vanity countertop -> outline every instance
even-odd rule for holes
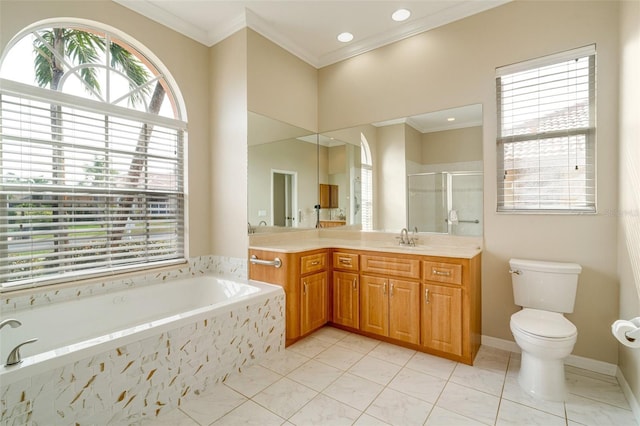
[[[472,258],[482,252],[480,245],[462,244],[458,245],[446,244],[439,242],[419,242],[414,246],[401,246],[393,238],[376,240],[366,240],[334,238],[328,236],[316,237],[284,239],[251,243],[249,249],[291,253],[328,248],[357,250],[433,256],[456,258]]]

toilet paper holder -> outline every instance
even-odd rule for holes
[[[612,325],[612,334],[622,343],[631,347],[640,347],[640,317],[636,317],[630,320],[617,320]]]
[[[634,341],[639,338],[640,338],[640,327],[638,327],[634,330],[625,332],[625,337],[629,340]],[[637,319],[640,323],[640,317],[638,317],[631,321],[635,324]]]

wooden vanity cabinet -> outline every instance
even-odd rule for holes
[[[333,302],[332,319],[332,323],[353,329],[359,329],[359,318],[360,314],[359,307],[360,290],[359,279],[359,257],[357,253],[353,253],[342,251],[334,251],[332,254],[332,264],[333,268],[332,277]]]
[[[480,255],[470,259],[445,258],[429,257],[422,261],[421,306],[421,345],[425,351],[460,361],[471,365],[480,345],[481,328],[480,299]]]
[[[280,268],[267,265],[260,265],[249,263],[249,279],[261,281],[282,286],[285,292],[286,298],[285,326],[286,330],[286,346],[290,345],[302,337],[327,323],[330,317],[331,307],[329,303],[329,276],[327,271],[329,267],[328,254],[326,249],[297,253],[290,253],[249,249],[249,259],[253,255],[262,260],[272,260],[278,257],[283,262]]]
[[[337,326],[372,337],[379,336],[383,340],[471,365],[480,346],[481,330],[481,258],[479,254],[471,258],[455,258],[421,255],[338,249],[320,249],[297,253],[290,253],[250,250],[249,255],[255,254],[259,259],[272,260],[278,256],[282,262],[281,269],[270,266],[250,264],[249,278],[281,285],[286,292],[286,345],[291,344],[330,321]]]
[[[419,260],[402,256],[395,257],[363,254],[361,260],[360,330],[411,344],[418,344],[420,340],[420,284],[417,280],[419,276],[420,266]],[[416,278],[415,282],[404,278]]]

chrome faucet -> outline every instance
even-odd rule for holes
[[[414,246],[415,244],[414,240],[411,238],[409,236],[407,228],[403,228],[400,233],[399,244],[403,246]]]
[[[261,221],[260,221],[258,226],[267,226],[267,222],[263,220]]]
[[[255,231],[250,222],[246,223],[248,224],[248,229],[247,227],[248,234],[253,234]]]
[[[19,344],[9,353],[5,366],[10,366],[18,364],[22,362],[22,360],[20,352],[20,348],[25,345],[36,342],[39,339],[35,338],[26,341]]]
[[[6,319],[1,322],[0,323],[0,329],[7,325],[12,326],[10,327],[15,328],[21,326],[22,324],[19,320],[15,319]]]

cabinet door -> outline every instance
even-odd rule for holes
[[[333,322],[339,324],[357,329],[359,326],[359,302],[358,279],[358,274],[352,273],[333,271]]]
[[[389,326],[388,315],[389,311],[388,302],[388,279],[384,278],[362,275],[360,283],[360,330],[385,336],[388,336]]]
[[[399,340],[411,343],[418,344],[420,339],[420,283],[394,279],[389,279],[389,337]]]
[[[326,184],[319,184],[320,206],[322,208],[330,208],[331,204],[331,198],[330,200],[331,194],[330,185]]]
[[[301,334],[305,334],[322,326],[327,322],[327,312],[328,307],[327,302],[328,295],[327,276],[327,272],[322,272],[301,278],[302,295],[301,312]]]
[[[330,202],[329,200],[330,208],[338,208],[339,206],[339,186],[337,185],[329,185],[330,197]]]
[[[422,345],[437,350],[461,356],[462,352],[462,289],[458,288],[427,284],[422,284]]]

